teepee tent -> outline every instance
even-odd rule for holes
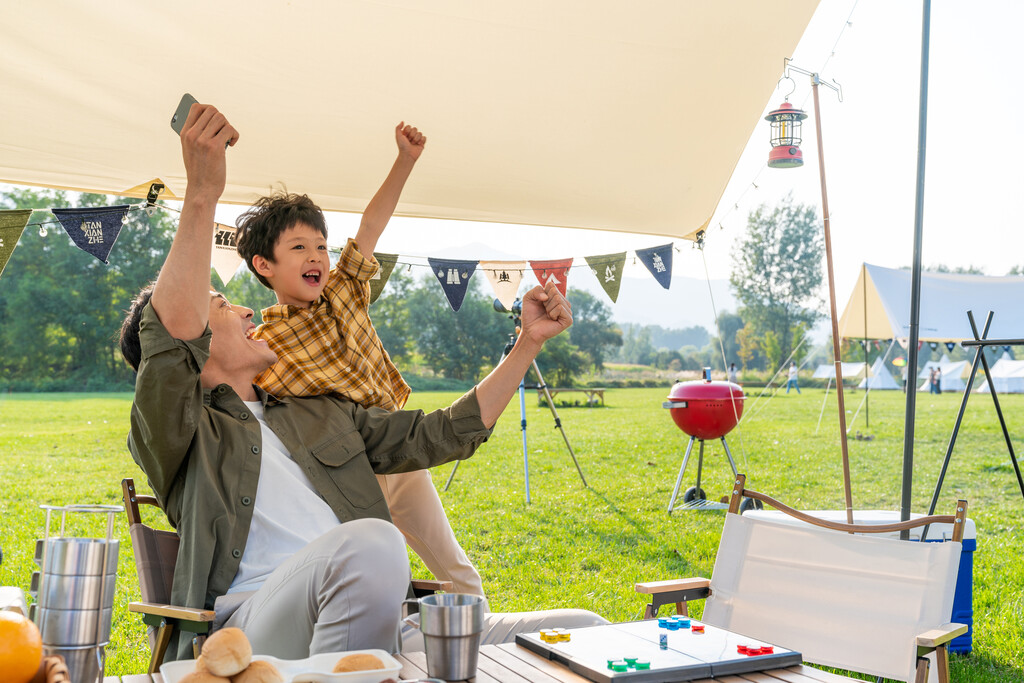
[[[989,338],[1018,338],[1024,336],[1024,308],[1019,304],[1024,296],[1024,276],[991,277],[981,275],[923,272],[921,282],[919,337],[921,341],[949,342],[973,338],[967,314],[971,310],[980,326],[989,310],[994,312]],[[839,328],[841,337],[861,339],[904,339],[909,336],[911,271],[885,268],[865,263],[840,320]]]
[[[864,362],[841,362],[841,370],[844,380],[851,380],[862,374],[866,365]],[[834,364],[819,364],[816,368],[812,376],[814,378],[826,378],[835,379],[835,368]]]
[[[871,368],[868,374],[857,386],[861,389],[868,388],[873,391],[880,390],[897,390],[902,389],[882,362],[882,358],[877,358]]]
[[[276,186],[307,194],[327,210],[361,212],[394,159],[393,127],[402,119],[426,131],[431,149],[404,190],[397,215],[611,230],[689,239],[706,227],[783,71],[819,0],[697,2],[592,0],[463,1],[255,0],[243,3],[178,0],[170,4],[121,0],[0,3],[0,76],[4,101],[0,113],[0,181],[144,197],[153,180],[167,185],[163,198],[183,196],[186,190],[180,146],[168,123],[183,92],[220,108],[240,132],[238,145],[230,149],[225,203],[247,204]]]
[[[994,364],[990,368],[992,383],[997,393],[1024,393],[1024,360],[1015,360],[1010,358],[1009,354],[1004,352],[1003,356]],[[974,391],[987,393],[989,390],[987,381],[983,381]]]

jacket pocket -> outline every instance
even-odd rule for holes
[[[322,465],[326,474],[332,481],[340,493],[354,508],[365,509],[373,506],[383,500],[383,494],[378,484],[365,451],[365,445],[357,432],[352,431],[336,435],[312,448],[311,453],[315,460]]]

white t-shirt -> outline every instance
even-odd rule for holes
[[[790,365],[789,372],[788,376],[791,381],[797,379],[798,373],[798,368],[794,365]]]
[[[258,485],[248,537],[238,571],[227,593],[257,590],[272,571],[293,554],[340,523],[332,509],[318,494],[307,476],[291,457],[283,443],[265,422],[262,403],[245,401],[253,416],[260,422],[262,440],[262,455]]]

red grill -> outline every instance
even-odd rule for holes
[[[687,434],[698,439],[714,439],[723,437],[735,427],[743,413],[744,395],[742,389],[736,384],[724,381],[699,380],[677,383],[672,387],[665,407],[670,409],[673,420],[680,429]]]

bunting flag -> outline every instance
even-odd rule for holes
[[[213,245],[211,265],[221,279],[224,284],[228,283],[237,271],[239,266],[244,262],[237,252],[236,239],[236,228],[218,223],[215,227],[213,238]]]
[[[637,250],[636,255],[661,285],[664,289],[669,289],[671,284],[673,243],[665,245]]]
[[[949,352],[952,352],[956,345],[956,343],[954,342],[946,342],[946,347]]]
[[[369,282],[370,288],[370,304],[374,303],[379,297],[392,273],[398,258],[398,254],[380,253],[374,251],[373,256],[380,266],[371,278]]]
[[[0,210],[0,275],[1,277],[5,267],[18,243],[32,213],[32,209],[19,209],[15,210]]]
[[[568,273],[574,259],[570,258],[568,259],[538,261],[530,261],[529,263],[538,281],[542,286],[546,286],[549,282],[553,282],[562,295],[566,295]]]
[[[513,304],[517,297],[524,271],[527,266],[526,261],[480,261],[479,268],[483,271],[491,285],[496,298],[500,301],[506,310],[511,310]]]
[[[1010,351],[1010,347],[1009,345],[1005,345],[1002,347],[1005,353],[1009,353]],[[0,271],[2,271],[2,266],[0,266]]]
[[[935,342],[929,342],[929,346],[932,351],[936,350],[938,348],[938,344]]]
[[[59,221],[77,247],[92,255],[105,264],[109,264],[107,258],[125,222],[130,205],[117,205],[108,207],[86,208],[55,208],[50,210]]]
[[[470,280],[477,266],[477,261],[428,258],[428,262],[434,274],[438,280],[453,310],[457,312],[461,308]]]
[[[622,273],[626,258],[626,251],[621,253],[584,257],[587,263],[609,297],[614,304],[616,302],[620,290]]]

